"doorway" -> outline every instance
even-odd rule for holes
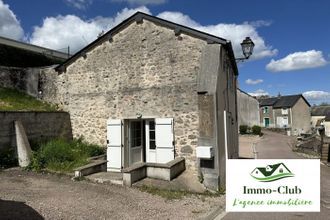
[[[265,127],[269,127],[270,122],[269,118],[264,118],[264,125]]]
[[[107,126],[107,170],[110,171],[120,172],[122,169],[141,162],[154,163],[166,163],[174,159],[174,127],[173,118],[152,118],[150,119],[108,119]]]

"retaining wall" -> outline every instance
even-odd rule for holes
[[[12,147],[16,146],[15,135],[14,121],[19,120],[21,121],[27,134],[27,136],[30,142],[36,141],[42,139],[49,139],[57,137],[61,137],[67,139],[72,139],[72,132],[70,119],[70,115],[66,112],[16,112],[0,111],[0,150],[7,147]]]

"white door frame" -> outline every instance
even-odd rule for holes
[[[133,120],[129,120],[128,132],[128,136],[129,158],[129,166],[139,162],[143,162],[143,150],[144,152],[143,145],[143,120]],[[140,127],[141,133],[141,144],[140,146],[132,147],[131,136],[132,138],[132,122],[136,122],[139,121],[141,124],[141,129]],[[133,161],[134,156],[136,156],[133,154],[140,154],[140,158],[139,161]]]

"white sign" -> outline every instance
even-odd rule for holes
[[[320,160],[316,159],[261,159],[255,160],[232,159],[227,160],[226,171],[226,211],[230,212],[320,212]]]

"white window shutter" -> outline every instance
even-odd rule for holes
[[[122,163],[122,123],[120,119],[117,119],[113,120],[111,119],[107,121],[107,171],[119,172],[121,171]]]
[[[156,118],[155,121],[155,126],[156,152],[157,157],[156,159],[157,163],[166,163],[174,159],[174,147],[173,143],[174,139],[173,128],[173,118]]]

